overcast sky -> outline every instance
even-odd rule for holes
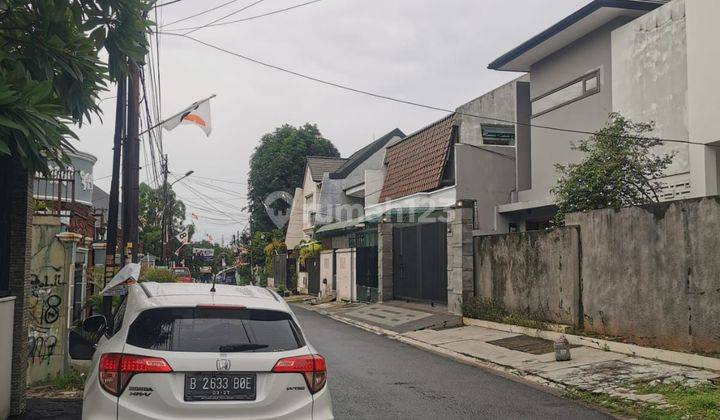
[[[586,4],[589,0],[325,0],[291,11],[236,24],[206,28],[192,33],[196,38],[251,57],[323,79],[398,98],[451,109],[519,76],[485,69],[489,62]],[[375,99],[326,86],[254,64],[198,44],[190,40],[166,35],[160,38],[160,59],[163,117],[174,114],[198,99],[217,94],[211,103],[213,131],[208,139],[198,127],[182,126],[163,135],[171,172],[196,171],[186,183],[202,195],[212,197],[215,202],[210,206],[179,182],[174,188],[188,206],[188,221],[192,210],[197,216],[198,238],[209,233],[219,242],[243,227],[246,219],[242,212],[250,156],[262,135],[283,124],[316,123],[324,136],[332,141],[344,157],[397,126],[407,134],[443,116],[443,113]],[[114,100],[103,101],[104,123],[96,121],[81,128],[79,149],[99,157],[94,170],[97,185],[108,191],[111,171]],[[166,24],[223,3],[228,0],[185,0],[161,8],[160,24]],[[255,2],[251,0],[241,0],[204,15],[160,29],[166,31],[204,24]],[[306,0],[265,0],[227,19],[239,19],[298,4]],[[206,178],[220,179],[234,182],[213,181]],[[140,180],[147,180],[144,169]]]

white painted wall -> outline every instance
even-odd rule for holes
[[[303,230],[307,233],[312,231],[313,225],[311,218],[311,213],[315,213],[317,210],[317,203],[319,192],[317,183],[312,178],[309,168],[306,165],[303,187],[304,196],[303,197],[304,201],[303,208]]]
[[[288,249],[294,249],[306,236],[303,231],[304,211],[304,192],[302,188],[296,188],[294,194],[287,230],[285,241]]]
[[[661,7],[612,32],[612,94],[613,110],[637,122],[655,122],[657,128],[653,134],[659,137],[687,140],[689,136],[688,119],[688,102],[687,91],[688,87],[685,0],[676,0]],[[674,161],[667,173],[671,175],[689,172],[688,149],[687,144],[675,143],[667,143],[659,148],[658,153],[677,153]]]
[[[687,34],[688,84],[689,130],[690,138],[695,142],[720,144],[720,74],[718,70],[720,66],[720,24],[720,0],[690,0],[686,2]],[[718,148],[691,144],[689,160],[691,168],[691,187],[693,196],[703,196],[719,194]]]
[[[337,296],[338,300],[354,301],[357,300],[356,295],[355,259],[355,248],[345,248],[336,250],[336,262]]]
[[[8,417],[10,412],[10,400],[11,378],[12,362],[13,326],[15,297],[6,297],[0,299],[0,331],[4,332],[0,336],[0,390],[0,408],[0,419],[4,419]]]
[[[320,252],[320,295],[323,297],[330,296],[334,294],[332,289],[333,273],[333,250],[325,250]]]

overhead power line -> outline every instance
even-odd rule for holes
[[[213,27],[226,25],[248,21],[289,11],[298,8],[322,1],[323,0],[313,0],[307,2],[280,9],[265,13],[252,16],[246,18],[223,22],[214,23],[201,26],[192,27],[178,28],[172,29],[176,31],[181,31],[199,29],[207,27]]]
[[[155,9],[170,5],[181,1],[183,0],[173,0],[157,5],[153,6]]]
[[[194,32],[221,21],[234,15],[250,8],[264,1],[265,0],[256,0],[256,1],[233,12],[216,19],[204,25],[185,32],[185,35],[187,35]]]
[[[491,117],[468,113],[397,98],[360,89],[338,83],[325,80],[312,76],[304,74],[276,65],[265,62],[224,48],[198,39],[185,34],[181,34],[168,32],[160,32],[164,35],[183,37],[205,46],[265,67],[273,69],[293,75],[301,78],[355,93],[375,98],[426,109],[475,118],[548,130],[569,133],[595,136],[596,132],[552,126],[521,122],[513,120]],[[690,144],[712,147],[718,147],[713,145],[701,142],[687,140],[664,138],[652,138],[662,142]],[[647,137],[627,136],[631,139],[647,140]]]
[[[175,20],[163,25],[165,27],[181,22],[191,19],[195,17],[203,15],[211,12],[236,2],[240,0],[231,0],[217,6],[204,10],[198,13],[193,14],[181,19]]]

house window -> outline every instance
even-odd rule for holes
[[[597,93],[600,91],[600,75],[598,70],[579,78],[550,92],[533,99],[532,104],[532,108],[533,118],[554,110]]]
[[[482,132],[483,144],[490,145],[496,145],[511,146],[515,144],[515,128],[511,125],[487,124],[482,124],[481,127]]]

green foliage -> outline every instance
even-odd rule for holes
[[[601,407],[623,416],[646,420],[654,420],[665,419],[670,420],[693,419],[720,419],[720,389],[715,385],[709,384],[690,387],[678,383],[653,385],[643,384],[634,386],[634,392],[640,394],[658,394],[663,396],[668,404],[660,405],[627,400],[605,394],[596,394],[576,389],[568,389],[566,397]]]
[[[139,281],[142,282],[173,283],[179,281],[179,278],[171,271],[167,269],[159,268],[147,267],[149,268],[144,268]]]
[[[61,374],[55,377],[39,383],[34,386],[37,387],[49,387],[56,390],[65,391],[81,390],[84,388],[85,374],[72,369],[69,372]]]
[[[555,224],[564,225],[565,214],[607,208],[618,209],[624,207],[640,205],[659,201],[658,194],[661,188],[660,179],[672,161],[673,154],[654,154],[653,149],[662,144],[661,140],[647,136],[654,130],[654,123],[635,123],[617,114],[612,114],[609,124],[573,148],[584,153],[584,158],[579,164],[555,165],[560,175],[555,187],[550,191],[555,195],[559,209],[555,219]]]
[[[318,242],[306,242],[302,241],[300,245],[299,252],[299,259],[300,263],[304,263],[307,258],[313,257],[318,255],[322,249],[322,245]]]
[[[0,121],[0,156],[9,155],[19,160],[27,169],[46,171],[50,162],[62,167],[68,160],[65,151],[73,148],[68,139],[76,137],[69,124],[81,124],[100,114],[97,95],[106,89],[107,83],[125,74],[127,58],[142,62],[147,50],[145,33],[149,23],[142,14],[151,8],[151,0],[7,0],[2,2],[0,13]],[[107,54],[108,64],[100,60],[100,52],[103,48]]]
[[[224,269],[222,266],[222,259],[224,257],[228,268],[234,265],[235,258],[231,249],[217,244],[210,243],[209,241],[204,240],[197,242],[193,242],[185,246],[181,249],[178,257],[176,257],[176,261],[184,261],[184,266],[188,267],[194,277],[198,277],[200,273],[200,267],[206,266],[210,266],[215,274]],[[195,258],[192,253],[192,248],[210,248],[214,249],[214,255],[212,260],[207,262],[200,259]]]
[[[302,186],[307,156],[319,156],[338,157],[339,153],[333,144],[328,140],[323,138],[316,125],[306,124],[298,128],[288,125],[284,125],[271,133],[265,134],[251,156],[248,191],[249,208],[251,215],[251,223],[255,232],[270,232],[276,228],[267,214],[263,202],[270,193],[277,191],[284,191],[292,195],[297,187]],[[287,211],[290,203],[279,203],[274,203],[277,210]]]
[[[163,192],[163,187],[154,188],[142,182],[139,187],[139,217],[140,241],[143,245],[143,253],[161,256],[162,222],[162,214],[165,203],[165,195]],[[171,222],[172,236],[170,240],[170,253],[174,252],[180,245],[174,234],[180,232],[184,227],[186,208],[183,202],[177,199],[174,191],[168,187],[167,194],[168,212]]]

